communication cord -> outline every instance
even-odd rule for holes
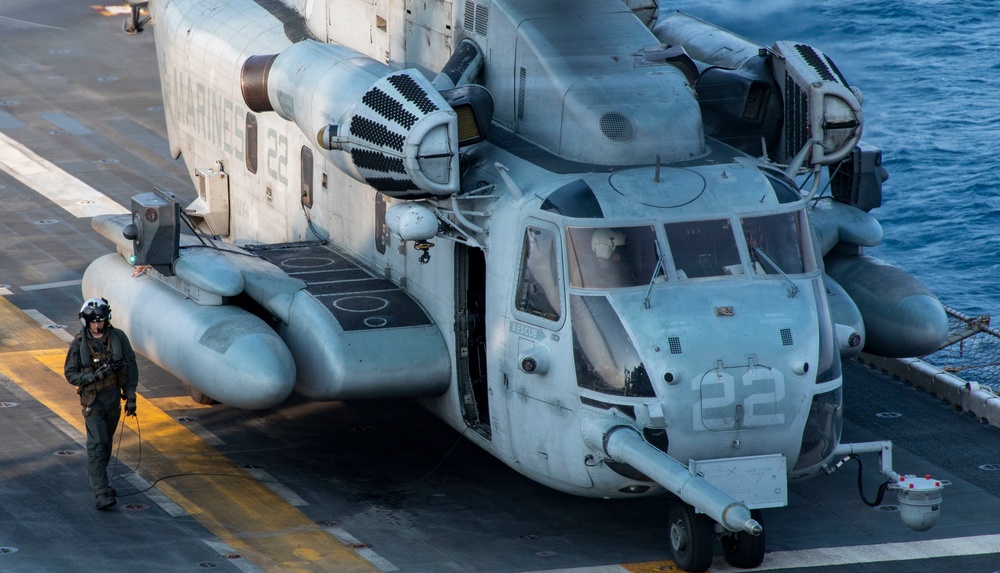
[[[260,480],[248,474],[241,474],[206,472],[182,472],[163,476],[150,483],[146,488],[127,493],[117,495],[117,497],[126,497],[141,494],[151,490],[160,482],[172,478],[192,476],[228,477],[252,480],[262,483],[281,483],[276,480]],[[109,483],[118,479],[124,479],[131,475],[136,474],[141,466],[142,454],[142,445],[141,428],[138,415],[134,415],[136,422],[136,431],[138,439],[138,458],[135,468],[129,468],[130,472],[117,476],[118,466],[118,461],[125,425],[125,418],[129,416],[122,415],[120,433],[114,457],[115,463]],[[439,469],[448,459],[452,453],[465,436],[468,429],[467,427],[456,439],[439,463],[413,483],[410,487],[418,485]]]
[[[124,432],[126,414],[121,417],[121,426],[118,433],[119,438],[114,457],[115,459],[115,464],[113,467],[112,477],[108,479],[109,484],[112,480],[125,478],[129,475],[135,474],[141,465],[142,445],[141,430],[138,419],[138,415],[135,415],[136,421],[136,430],[138,437],[138,458],[136,467],[126,474],[117,477],[118,462],[122,439]]]
[[[143,489],[137,489],[136,491],[117,495],[117,497],[126,497],[141,494],[151,490],[160,482],[168,479],[180,477],[195,476],[228,477],[251,480],[261,483],[280,483],[275,480],[260,480],[248,474],[218,473],[212,472],[183,472],[164,476],[155,480]],[[121,427],[119,431],[119,438],[114,457],[115,463],[109,483],[117,479],[124,479],[131,475],[136,474],[141,466],[142,456],[142,445],[141,428],[138,415],[134,416],[136,423],[136,431],[138,438],[138,458],[135,468],[129,468],[130,472],[117,476],[118,466],[118,458],[125,426],[125,418],[124,414],[121,419]]]

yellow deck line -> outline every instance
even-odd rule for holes
[[[658,573],[676,571],[681,571],[673,561],[668,560],[664,561],[660,561],[636,563],[621,564],[620,567],[629,573]]]
[[[150,483],[167,476],[187,474],[158,482],[155,486],[217,537],[262,570],[270,572],[369,572],[378,570],[270,489],[254,479],[230,460],[148,400],[139,395],[137,404],[142,442],[140,474]],[[67,347],[63,342],[37,324],[4,298],[0,296],[0,374],[8,377],[65,421],[81,431],[85,430],[77,396],[62,374]],[[120,450],[116,447],[120,460],[131,468],[137,463],[138,443],[134,420],[129,417]],[[86,484],[86,475],[81,466],[81,483]]]

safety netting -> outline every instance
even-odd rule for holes
[[[949,339],[938,351],[920,358],[924,361],[969,382],[978,382],[980,386],[1000,393],[1000,332],[990,326],[990,315],[969,317],[945,305],[949,320]]]

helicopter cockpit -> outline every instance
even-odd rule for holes
[[[567,245],[569,272],[569,281],[571,288],[596,289],[623,288],[648,285],[654,276],[654,272],[662,272],[658,267],[657,241],[653,226],[639,226],[616,228],[595,228],[567,227]]]
[[[807,229],[804,213],[795,211],[769,215],[741,217],[737,228],[730,219],[697,220],[667,223],[663,226],[666,238],[666,248],[658,240],[653,226],[605,228],[567,227],[566,234],[570,287],[581,289],[611,289],[643,286],[672,279],[683,280],[743,275],[749,270],[756,275],[790,275],[808,273],[817,270],[816,258],[804,249],[803,229]],[[746,254],[744,263],[741,253],[744,249]]]
[[[784,280],[797,289],[788,275],[803,275],[819,269],[806,234],[809,228],[802,210],[793,210],[773,214],[609,227],[574,226],[569,221],[564,230],[568,303],[578,384],[582,389],[626,397],[654,397],[651,380],[614,302],[620,292],[642,293],[663,284],[681,285],[694,281],[720,281],[762,278]],[[559,236],[549,228],[527,227],[517,309],[554,321],[561,320]]]

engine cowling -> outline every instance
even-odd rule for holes
[[[807,152],[802,158],[807,165],[832,165],[845,158],[859,143],[863,128],[862,101],[860,91],[849,85],[832,60],[819,50],[809,45],[793,42],[778,42],[769,48],[759,47],[731,32],[683,12],[675,12],[660,19],[653,31],[659,40],[669,45],[681,46],[699,64],[701,71],[696,85],[708,134],[753,155],[761,153],[761,138],[765,140],[768,156],[781,163],[792,163],[802,150]]]
[[[328,151],[328,159],[345,173],[388,196],[408,199],[432,196],[447,196],[459,191],[458,119],[454,110],[418,71],[411,69],[397,71],[360,53],[340,45],[304,41],[293,45],[276,55],[251,56],[243,65],[241,79],[244,100],[250,109],[257,112],[276,111],[282,118],[294,122],[306,136]]]

